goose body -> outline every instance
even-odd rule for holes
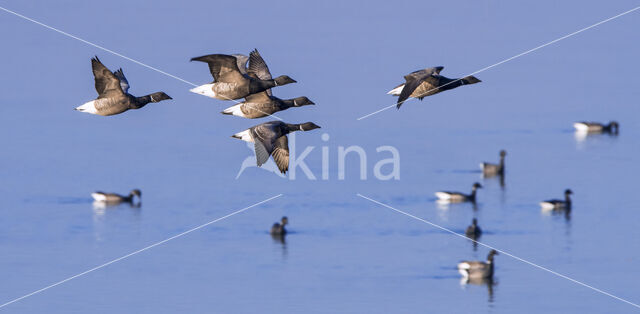
[[[465,229],[465,234],[467,237],[475,240],[481,236],[482,232],[481,228],[477,225],[477,220],[478,219],[474,218],[471,225],[467,227],[466,231]]]
[[[273,235],[284,235],[288,232],[287,231],[284,226],[288,224],[288,219],[285,215],[283,218],[282,216],[280,223],[274,223],[271,229],[270,230],[270,234]]]
[[[479,183],[475,183],[472,187],[472,192],[469,194],[465,194],[460,192],[440,191],[435,193],[435,195],[440,201],[451,202],[476,202],[476,193],[477,189],[483,187]]]
[[[287,134],[296,131],[309,131],[320,127],[311,122],[299,124],[290,124],[279,121],[271,121],[254,126],[241,132],[236,133],[232,137],[245,141],[254,143],[254,147],[256,155],[257,166],[261,166],[268,161],[271,155],[282,174],[287,172],[289,163],[289,151]]]
[[[129,88],[129,84],[123,73],[122,69],[112,72],[101,63],[97,56],[92,59],[92,68],[95,80],[95,88],[99,95],[97,99],[87,102],[82,105],[74,109],[86,113],[107,116],[119,114],[131,109],[139,109],[152,102],[158,102],[172,98],[163,92],[158,92],[140,97],[136,97],[128,93]]]
[[[92,193],[91,195],[95,202],[107,203],[111,203],[115,204],[120,203],[132,203],[135,195],[136,196],[141,199],[141,191],[137,189],[133,189],[128,196],[125,196],[114,193],[107,193],[99,191]]]
[[[541,202],[540,203],[541,208],[544,210],[554,210],[571,209],[572,201],[571,203],[570,195],[574,193],[569,189],[566,189],[568,190],[565,190],[565,200],[560,200],[556,199],[548,200]]]
[[[483,176],[488,176],[503,175],[504,173],[505,164],[504,160],[506,155],[506,151],[501,149],[500,154],[500,160],[498,164],[494,164],[486,162],[481,163],[480,166],[483,172]]]
[[[251,63],[259,64],[259,60],[253,60],[256,56],[249,55],[249,68],[244,70],[243,61],[236,55],[212,54],[204,56],[192,58],[191,61],[198,61],[207,63],[209,67],[210,72],[214,79],[212,83],[204,84],[189,90],[192,92],[217,99],[226,100],[233,100],[243,98],[253,94],[269,90],[274,87],[297,82],[285,75],[272,79],[263,79],[256,75],[251,75]],[[255,70],[254,74],[259,70]]]
[[[595,122],[577,122],[573,124],[573,125],[577,132],[584,133],[605,133],[618,134],[619,130],[619,125],[616,121],[612,121],[608,124],[603,124]]]
[[[489,278],[493,277],[494,271],[494,256],[499,254],[496,250],[491,250],[485,262],[481,261],[464,261],[460,262],[457,266],[459,273],[465,278],[472,279],[476,279]]]
[[[405,83],[397,86],[395,88],[388,92],[388,94],[399,96],[396,107],[399,109],[402,104],[409,98],[417,98],[421,100],[425,97],[432,95],[464,85],[474,84],[482,81],[473,76],[469,76],[457,79],[453,79],[442,76],[438,73],[444,68],[442,66],[425,69],[413,72],[405,76]]]

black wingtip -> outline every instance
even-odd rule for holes
[[[226,115],[230,115],[233,113],[223,111],[219,113]],[[236,136],[231,136],[234,137]]]

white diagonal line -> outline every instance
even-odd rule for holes
[[[546,43],[533,48],[526,51],[503,60],[466,75],[463,78],[467,76],[474,75],[502,64],[525,55],[550,45],[585,31],[610,21],[640,9],[640,6],[634,8],[624,12],[591,25]],[[389,109],[397,105],[393,104],[363,116],[357,119],[358,121],[364,119],[368,117]],[[462,78],[455,80],[436,88],[434,88],[424,93],[426,94],[431,91],[445,86],[461,80]]]
[[[194,83],[176,76],[144,63],[99,45],[66,32],[33,19],[23,15],[16,12],[0,6],[0,10],[2,10],[6,12],[54,31],[66,36],[115,55],[157,72],[185,83],[192,86],[197,87],[198,85]],[[274,115],[263,112],[260,109],[252,108],[262,113],[273,117],[281,121],[282,119]],[[227,99],[237,104],[241,103],[233,99],[228,98]]]
[[[222,220],[243,212],[249,209],[265,203],[282,196],[284,194],[280,194],[264,200],[216,219],[183,232],[138,250],[105,263],[80,273],[30,293],[0,305],[1,308],[44,291],[59,285],[97,270],[132,256],[150,249],[157,246],[195,231]]]
[[[548,272],[555,275],[575,283],[593,290],[600,293],[638,308],[640,308],[640,305],[634,303],[592,286],[559,273],[547,268],[526,260],[507,252],[481,242],[474,240],[456,232],[431,222],[398,209],[386,204],[370,198],[357,192],[357,196],[407,216],[452,234],[486,247],[497,251],[500,253],[513,258],[527,264]]]

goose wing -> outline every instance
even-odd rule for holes
[[[245,79],[238,67],[238,60],[235,56],[220,54],[213,54],[204,56],[192,58],[191,61],[198,61],[207,63],[210,71],[214,79],[214,82],[237,82]]]
[[[113,72],[113,73],[120,82],[120,84],[121,88],[124,93],[128,93],[129,88],[130,86],[123,72],[122,68],[119,68],[117,71]]]
[[[247,72],[249,76],[256,77],[261,80],[271,80],[272,76],[268,67],[266,63],[256,48],[250,53],[249,60],[249,66]],[[265,91],[268,96],[271,96],[272,94],[270,89]]]
[[[270,103],[272,99],[271,100],[270,96],[267,91],[262,91],[264,92],[254,93],[256,94],[251,94],[245,97],[246,102],[253,103]]]
[[[396,105],[399,110],[400,106],[420,87],[421,89],[423,82],[427,82],[431,84],[437,84],[438,80],[433,73],[418,73],[414,72],[404,77],[406,82],[401,92]]]
[[[100,61],[97,56],[91,59],[92,63],[92,70],[94,75],[95,81],[95,88],[98,93],[99,97],[97,98],[106,98],[115,97],[123,95],[123,91],[121,87],[120,80],[107,68]]]
[[[274,150],[272,154],[275,162],[279,169],[283,174],[287,172],[289,163],[289,156],[288,139],[286,135],[283,135],[278,138],[275,143]]]
[[[444,68],[443,66],[438,66],[436,67],[432,67],[416,71],[413,72],[407,75],[413,77],[418,78],[422,76],[427,75],[439,74]]]
[[[257,165],[260,166],[268,161],[269,157],[272,153],[274,149],[274,144],[277,138],[280,137],[273,123],[268,122],[255,126],[250,129],[251,135],[254,141],[254,145],[256,156],[257,161]]]

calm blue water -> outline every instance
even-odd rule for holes
[[[310,180],[298,167],[296,180],[283,179],[267,171],[250,167],[235,181],[243,160],[253,152],[230,135],[262,122],[218,114],[232,104],[188,93],[189,85],[0,11],[1,64],[0,125],[3,147],[0,157],[0,250],[0,304],[278,194],[280,198],[0,309],[10,313],[166,313],[345,312],[361,313],[418,312],[530,313],[633,312],[636,308],[501,254],[496,257],[495,285],[463,285],[454,266],[463,259],[484,259],[489,250],[467,241],[356,196],[362,194],[459,233],[476,217],[485,232],[481,241],[633,302],[640,303],[637,265],[640,260],[638,196],[637,192],[639,119],[637,77],[639,12],[633,13],[477,75],[484,82],[406,104],[400,111],[392,109],[358,122],[356,118],[392,104],[395,99],[384,93],[402,81],[402,75],[425,66],[445,65],[444,75],[458,77],[637,6],[636,2],[597,3],[540,1],[530,4],[478,1],[448,3],[382,2],[274,3],[201,1],[147,4],[113,1],[97,4],[72,1],[3,3],[8,8],[198,84],[211,81],[205,65],[187,62],[192,57],[210,53],[247,53],[257,46],[274,74],[288,74],[299,82],[273,90],[282,99],[306,95],[318,105],[278,113],[287,122],[313,121],[324,128],[295,136],[298,147],[315,146],[305,161],[318,180]],[[95,97],[89,59],[96,53],[111,70],[122,66],[136,95],[162,90],[175,98],[112,118],[77,113],[71,109]],[[97,189],[125,193],[134,187],[143,190],[142,207],[93,208],[89,194]],[[570,127],[575,120],[613,120],[621,122],[619,137],[594,136],[579,142]],[[400,152],[400,180],[380,181],[373,177],[373,166],[390,154],[376,152],[377,146],[392,145]],[[435,203],[433,192],[445,189],[467,192],[475,180],[482,183],[476,211],[469,203],[443,207]],[[360,145],[367,154],[367,180],[360,180],[357,155],[347,157],[345,180],[338,180],[338,147]],[[565,187],[575,192],[571,216],[542,214],[538,201],[561,197]],[[481,179],[478,162],[496,161],[502,148],[508,150],[505,188],[495,179]],[[289,216],[291,233],[283,244],[270,238],[268,228],[283,215]],[[328,180],[322,180],[323,147],[328,151]]]

